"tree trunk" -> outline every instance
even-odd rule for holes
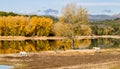
[[[75,49],[75,37],[73,35],[71,38],[72,43],[71,41],[71,48],[74,49]]]

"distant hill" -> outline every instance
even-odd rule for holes
[[[115,27],[120,26],[120,18],[114,18],[116,19],[113,19],[109,20],[111,19],[107,20],[97,21],[90,22],[88,23],[92,26],[104,26],[102,27],[111,26],[117,26]]]
[[[114,17],[119,18],[120,18],[120,13],[118,14],[111,15]]]
[[[108,20],[117,18],[119,17],[107,15],[90,15],[88,16],[90,21],[97,21]]]

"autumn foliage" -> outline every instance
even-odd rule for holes
[[[2,16],[4,17],[0,17],[0,35],[3,36],[48,36],[52,27],[53,22],[52,19],[44,17],[39,17],[35,16],[37,17],[32,17],[18,16]]]

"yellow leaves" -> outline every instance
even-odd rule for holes
[[[81,24],[84,23],[88,23],[88,14],[87,10],[83,8],[80,6],[81,7],[77,6],[76,5],[75,3],[69,3],[71,4],[67,4],[63,9],[62,15],[59,19],[61,23],[61,21],[65,23],[70,23],[74,24],[77,23]]]
[[[24,51],[29,52],[29,51],[36,52],[35,46],[34,46],[31,44],[27,42],[26,43],[26,44],[24,48]]]
[[[70,28],[70,24],[62,23],[59,22],[59,23],[54,24],[53,32],[54,31],[56,35],[57,36],[67,36],[71,35],[72,31]]]
[[[54,48],[55,47],[58,49],[62,47],[63,45],[64,47],[64,49],[67,50],[71,48],[70,45],[71,47],[71,41],[69,40],[56,40],[54,44],[55,44]]]
[[[67,36],[65,35],[70,36],[80,35],[81,33],[79,32],[83,31],[82,34],[89,35],[91,34],[91,29],[89,27],[85,26],[83,27],[86,27],[81,30],[80,28],[81,24],[85,24],[88,23],[88,14],[87,10],[83,8],[80,6],[81,7],[77,6],[76,5],[75,3],[69,3],[71,4],[67,4],[63,9],[62,15],[59,17],[59,22],[57,22],[62,24],[64,25],[60,27],[65,28],[63,29],[65,30],[61,31],[60,30],[58,31],[54,31],[58,33],[60,32],[59,31],[62,32],[64,34],[62,35],[60,36]],[[64,27],[65,24],[70,24],[65,26]],[[63,30],[60,28],[59,28],[59,29]],[[85,32],[87,33],[84,33]],[[64,31],[64,33],[63,32]]]
[[[39,18],[39,25],[44,27],[48,27],[52,25],[53,21],[49,18],[41,17],[43,18]]]
[[[89,26],[85,25],[81,25],[81,33],[83,33],[83,35],[90,35],[92,32],[91,28]]]
[[[77,46],[83,48],[89,47],[91,43],[91,40],[87,39],[83,40],[77,40],[79,41]]]
[[[22,33],[26,33],[26,35],[24,34],[25,37],[27,35],[32,36],[34,34],[38,34],[36,33],[40,32],[41,29],[45,32],[43,34],[41,31],[42,34],[37,35],[39,36],[43,36],[41,35],[44,34],[44,36],[47,36],[48,35],[50,30],[51,30],[51,27],[53,23],[52,19],[44,17],[38,17],[34,16],[36,17],[32,17],[28,18],[30,17],[20,16],[9,16],[5,17],[0,17],[0,28],[4,28],[4,29],[0,29],[0,34],[7,35],[13,35],[13,34],[17,36],[20,35],[22,35]],[[11,30],[9,31],[7,31],[7,30]],[[6,30],[5,32],[4,30],[5,30]]]
[[[38,24],[39,20],[39,18],[37,17],[32,17],[30,20],[30,25],[36,26]]]
[[[32,25],[36,26],[37,25],[44,27],[51,26],[52,22],[53,23],[52,19],[44,17],[32,17],[30,20],[30,25],[34,26]]]
[[[42,35],[47,36],[48,35],[50,30],[51,30],[51,27],[53,23],[52,19],[44,17],[32,17],[29,22],[28,30],[30,29],[31,30],[27,32],[33,33],[32,32],[35,34],[37,34],[39,36],[44,36]],[[36,31],[38,32],[35,32]]]
[[[79,26],[79,25],[74,28],[75,30],[75,34],[78,35],[86,35],[87,36],[92,34],[92,31],[90,27],[86,25],[81,25]]]
[[[5,17],[0,17],[0,27],[4,27],[5,25]]]

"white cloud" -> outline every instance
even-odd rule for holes
[[[115,2],[111,3],[107,2],[99,3],[92,2],[88,3],[77,3],[78,5],[87,6],[120,6],[120,3],[118,2],[119,3]]]

